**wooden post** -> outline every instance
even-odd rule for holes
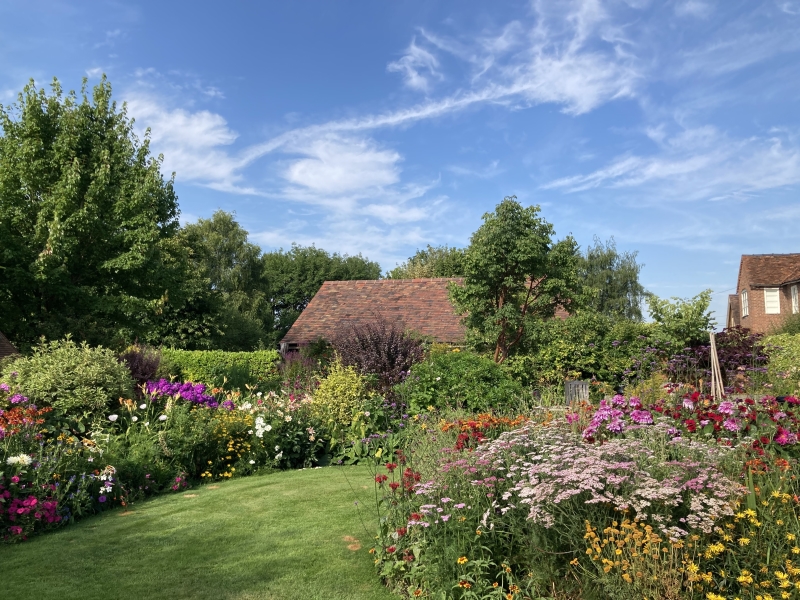
[[[718,357],[714,332],[710,332],[710,351],[711,373],[711,395],[713,400],[720,401],[724,396],[724,390],[723,386],[720,366]]]

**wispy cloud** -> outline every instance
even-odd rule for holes
[[[650,195],[660,203],[667,199],[684,201],[746,199],[754,192],[782,187],[800,183],[800,147],[785,137],[774,136],[739,139],[731,137],[711,126],[683,130],[668,138],[662,138],[663,131],[656,130],[658,134],[650,137],[662,142],[658,153],[647,156],[630,154],[617,157],[605,166],[590,173],[559,178],[544,185],[543,189],[561,189],[568,192],[577,192],[597,188],[622,189],[648,188],[655,193]]]
[[[433,54],[416,44],[416,40],[412,39],[402,58],[388,64],[386,69],[390,72],[397,72],[403,75],[405,84],[410,88],[421,91],[429,91],[431,79],[443,79],[442,75],[439,70],[439,62]]]

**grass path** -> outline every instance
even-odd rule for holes
[[[0,546],[0,596],[3,600],[32,599],[41,600],[188,599],[285,600],[289,599],[350,600],[398,600],[377,581],[368,551],[372,537],[361,524],[350,485],[367,502],[372,488],[367,470],[341,467],[288,472],[230,481],[140,503],[124,513],[120,508],[14,546]],[[375,522],[365,522],[371,533]]]

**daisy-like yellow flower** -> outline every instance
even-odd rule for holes
[[[792,533],[787,533],[786,535],[786,539],[789,541],[793,541],[796,539],[796,535]]]
[[[750,539],[745,537],[741,537],[738,541],[739,545],[741,546],[745,546],[749,544],[750,543]]]
[[[457,563],[460,565],[466,564],[467,563],[469,559],[465,556],[463,556],[457,559]]]

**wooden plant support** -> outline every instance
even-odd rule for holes
[[[710,332],[710,350],[711,372],[711,395],[713,400],[718,401],[724,397],[724,391],[716,344],[714,332]]]

